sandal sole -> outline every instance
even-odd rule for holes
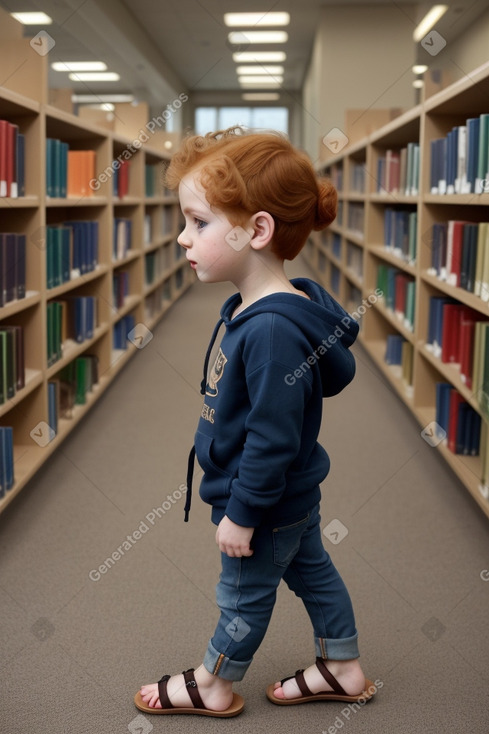
[[[232,705],[223,711],[216,711],[208,709],[189,707],[177,707],[170,709],[158,709],[148,706],[142,699],[139,691],[134,698],[135,706],[141,711],[148,714],[155,715],[190,714],[220,718],[230,718],[238,715],[244,710],[244,699],[238,694],[234,693]]]
[[[331,693],[322,693],[290,699],[279,699],[274,694],[274,684],[270,684],[266,690],[266,697],[273,703],[279,705],[295,705],[305,703],[309,703],[317,701],[331,701],[354,702],[358,703],[361,701],[366,702],[372,698],[374,694],[367,693],[375,686],[373,682],[367,679],[366,682],[366,689],[361,694],[354,696],[336,694],[333,690]]]

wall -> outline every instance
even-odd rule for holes
[[[304,87],[304,108],[303,119],[304,145],[313,159],[318,161],[320,150],[320,141],[334,126],[342,130],[344,126],[344,113],[346,109],[399,108],[409,109],[414,103],[414,96],[412,66],[414,62],[413,19],[398,6],[335,6],[323,9],[319,26]]]

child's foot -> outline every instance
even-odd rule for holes
[[[360,664],[357,659],[344,661],[330,660],[324,660],[328,669],[348,695],[354,696],[362,693],[365,687],[365,677],[362,671]],[[324,691],[332,691],[333,689],[327,682],[319,670],[315,663],[303,671],[305,681],[312,694],[314,694]],[[273,692],[276,698],[285,699],[290,699],[299,698],[303,696],[294,677],[285,681],[283,687],[280,682],[275,683]]]
[[[210,674],[202,664],[194,673],[200,696],[205,707],[214,711],[223,711],[229,708],[233,701],[232,682]],[[168,681],[167,688],[167,693],[171,703],[176,708],[193,706],[182,674],[171,676]],[[141,698],[146,705],[152,708],[161,709],[162,705],[159,698],[158,683],[141,686],[140,690]]]

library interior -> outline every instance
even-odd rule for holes
[[[28,734],[104,732],[186,732],[190,722],[211,733],[218,714],[229,718],[226,731],[397,734],[489,731],[489,255],[489,0],[448,0],[444,5],[408,0],[312,0],[271,2],[223,0],[0,0],[0,634],[5,683],[0,708],[0,731]],[[219,346],[240,325],[240,307],[212,334],[222,308],[245,278],[213,279],[188,258],[189,215],[165,175],[186,139],[233,128],[241,140],[256,132],[285,139],[306,156],[317,179],[333,185],[338,201],[332,223],[310,231],[298,256],[284,262],[288,290],[313,281],[324,295],[344,315],[298,364],[254,406],[255,372],[245,372],[249,416],[243,418],[240,462],[232,469],[218,465],[220,427],[211,404],[234,368]],[[280,450],[263,426],[288,440],[294,431],[273,411],[283,390],[285,422],[288,398],[303,392],[343,342],[353,318],[359,333],[347,347],[356,365],[351,385],[324,400],[317,438],[332,463],[320,485],[320,542],[347,586],[354,607],[364,681],[357,696],[328,679],[313,702],[296,678],[303,705],[278,706],[269,685],[319,660],[334,667],[335,655],[320,653],[301,594],[280,583],[270,621],[246,678],[229,678],[245,708],[216,710],[195,700],[195,678],[179,686],[173,676],[202,664],[222,603],[225,560],[203,491],[212,474],[228,477],[229,523],[236,525],[252,445],[261,440],[247,517],[270,498],[256,497]],[[236,262],[270,262],[240,225],[233,243],[226,241]],[[151,712],[136,692],[166,673],[173,678],[156,688],[163,701]],[[228,644],[245,644],[250,628],[237,602]],[[244,575],[260,545],[262,519],[255,522],[248,557],[234,558]],[[207,442],[206,467],[197,462],[203,439],[191,450],[198,423]],[[298,334],[307,331],[316,313],[305,303]],[[295,453],[284,470],[284,497],[291,487]],[[263,416],[262,436],[252,428],[254,412]],[[240,356],[244,375],[247,356],[259,347],[247,345]],[[218,665],[239,666],[221,650]]]

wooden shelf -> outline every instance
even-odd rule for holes
[[[0,118],[18,123],[25,137],[26,196],[15,198],[0,198],[1,232],[26,233],[26,296],[0,306],[0,325],[21,325],[24,330],[25,358],[25,387],[16,391],[14,396],[0,405],[0,426],[13,426],[15,485],[0,498],[0,513],[8,506],[110,385],[123,367],[139,350],[128,341],[126,350],[114,350],[113,345],[115,324],[130,314],[136,323],[152,329],[196,278],[185,260],[178,257],[177,243],[179,216],[178,198],[164,190],[159,182],[155,196],[147,196],[145,188],[145,164],[166,166],[170,157],[168,153],[143,145],[132,154],[129,170],[129,194],[121,198],[113,196],[112,163],[134,141],[46,104],[47,88],[34,100],[5,87],[0,87]],[[98,222],[98,260],[95,270],[77,276],[74,269],[71,279],[53,288],[47,289],[46,227],[76,220],[94,220]],[[49,198],[45,189],[47,137],[54,137],[67,142],[75,150],[96,150],[96,181],[106,179],[91,196]],[[99,365],[99,380],[87,394],[85,404],[74,406],[71,419],[59,418],[57,434],[41,447],[37,439],[43,434],[40,426],[48,426],[48,382],[59,377],[61,370],[83,355],[96,355]],[[94,296],[97,300],[97,320],[93,338],[79,343],[67,338],[63,343],[61,360],[47,366],[47,304],[54,301],[67,301],[73,296]],[[113,260],[114,217],[129,217],[132,224],[132,241],[125,258]],[[166,247],[165,258],[168,266],[149,289],[145,284],[145,256]],[[120,309],[114,308],[113,276],[127,272],[129,292]],[[47,59],[41,59],[37,67],[40,76],[35,85],[47,80]],[[144,245],[146,213],[151,215],[151,243]],[[25,79],[25,89],[33,88],[32,80]]]
[[[463,80],[440,92],[337,155],[319,168],[319,173],[329,178],[338,189],[342,210],[342,226],[335,224],[325,233],[313,233],[305,250],[305,256],[320,282],[331,290],[334,270],[335,297],[351,312],[376,293],[378,266],[386,263],[415,284],[415,311],[414,330],[407,329],[402,317],[385,307],[383,299],[376,299],[361,317],[360,341],[397,394],[423,428],[436,419],[436,382],[448,382],[480,416],[485,429],[488,419],[482,412],[476,395],[462,380],[459,365],[444,363],[426,346],[429,300],[432,295],[446,296],[480,313],[482,321],[489,317],[489,304],[473,293],[446,283],[429,272],[431,254],[429,236],[433,223],[452,220],[489,221],[489,193],[435,195],[429,190],[430,140],[446,135],[453,126],[465,124],[465,120],[489,111],[485,102],[489,91],[489,62],[466,76]],[[409,143],[419,143],[420,154],[418,194],[412,195],[377,191],[378,162],[387,150],[406,148]],[[479,457],[454,454],[442,440],[437,449],[485,514],[489,518],[489,491],[481,477],[489,461],[489,430],[483,430]],[[384,246],[385,212],[388,208],[417,215],[409,220],[416,223],[416,259],[409,262]],[[407,353],[412,355],[412,385],[408,385],[400,366],[393,367],[385,362],[387,341],[390,336],[401,337]],[[348,265],[347,252],[352,243],[362,249],[362,278]],[[363,207],[364,226],[361,232],[348,230],[349,213],[355,222],[362,222],[359,207]],[[330,248],[334,236],[335,256]],[[357,211],[349,212],[350,207],[357,207]]]

